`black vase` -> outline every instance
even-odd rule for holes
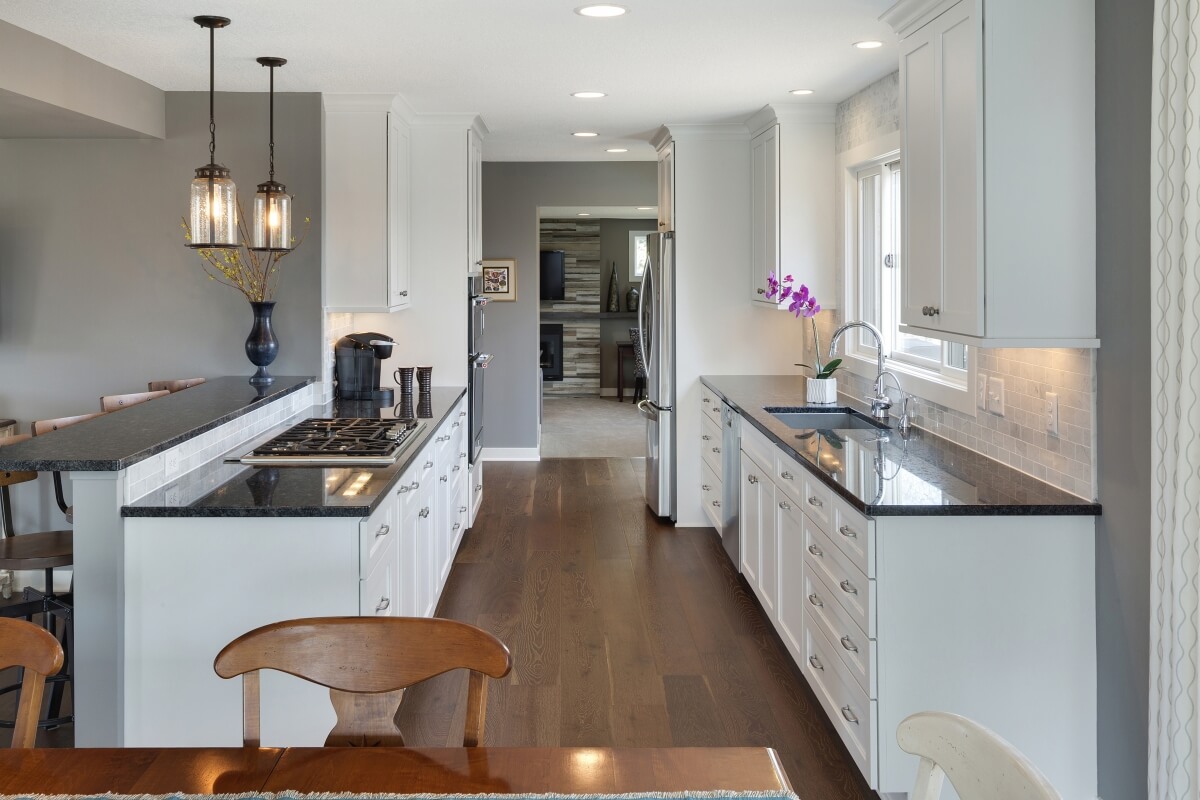
[[[253,386],[261,387],[271,385],[275,378],[268,373],[267,368],[277,357],[279,347],[277,339],[272,329],[271,321],[275,302],[252,302],[251,304],[254,315],[254,323],[245,345],[246,353],[249,359],[258,369],[248,382]]]

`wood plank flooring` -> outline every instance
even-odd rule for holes
[[[574,459],[486,464],[484,501],[480,516],[463,541],[437,614],[470,622],[496,633],[511,649],[515,666],[506,680],[490,682],[485,744],[496,746],[713,746],[762,745],[777,748],[797,794],[805,800],[875,800],[753,595],[744,588],[712,529],[675,528],[661,523],[646,510],[641,487],[643,459]],[[398,719],[411,745],[460,745],[466,692],[464,675],[446,675],[409,690]]]

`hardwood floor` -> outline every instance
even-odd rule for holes
[[[777,748],[797,794],[807,800],[869,800],[874,798],[753,596],[744,588],[712,529],[673,528],[648,514],[641,494],[643,459],[573,459],[486,464],[484,508],[460,549],[437,615],[468,621],[494,632],[511,647],[515,666],[507,679],[490,682],[485,743],[493,746],[556,745],[626,746],[763,745]],[[410,745],[460,745],[466,692],[464,675],[446,675],[409,690],[398,719]]]

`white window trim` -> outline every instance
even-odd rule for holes
[[[842,307],[847,322],[858,306],[858,284],[857,197],[858,171],[864,166],[885,156],[900,155],[901,135],[897,130],[839,154],[837,160],[838,188],[841,212],[836,222],[840,230],[840,264],[843,288]],[[972,347],[966,372],[965,387],[900,361],[885,358],[884,367],[897,375],[905,392],[971,416],[977,415],[974,390],[977,371],[977,350]],[[846,351],[844,338],[838,354],[843,359],[842,368],[869,381],[875,380],[877,357]],[[823,342],[822,362],[826,360],[829,342]],[[890,381],[886,385],[894,400],[898,399]]]

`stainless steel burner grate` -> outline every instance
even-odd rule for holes
[[[413,419],[382,420],[378,419],[340,418],[328,419],[314,418],[298,424],[261,445],[240,458],[242,464],[286,464],[318,465],[356,464],[363,465],[389,465],[395,463],[399,454],[425,425]]]

